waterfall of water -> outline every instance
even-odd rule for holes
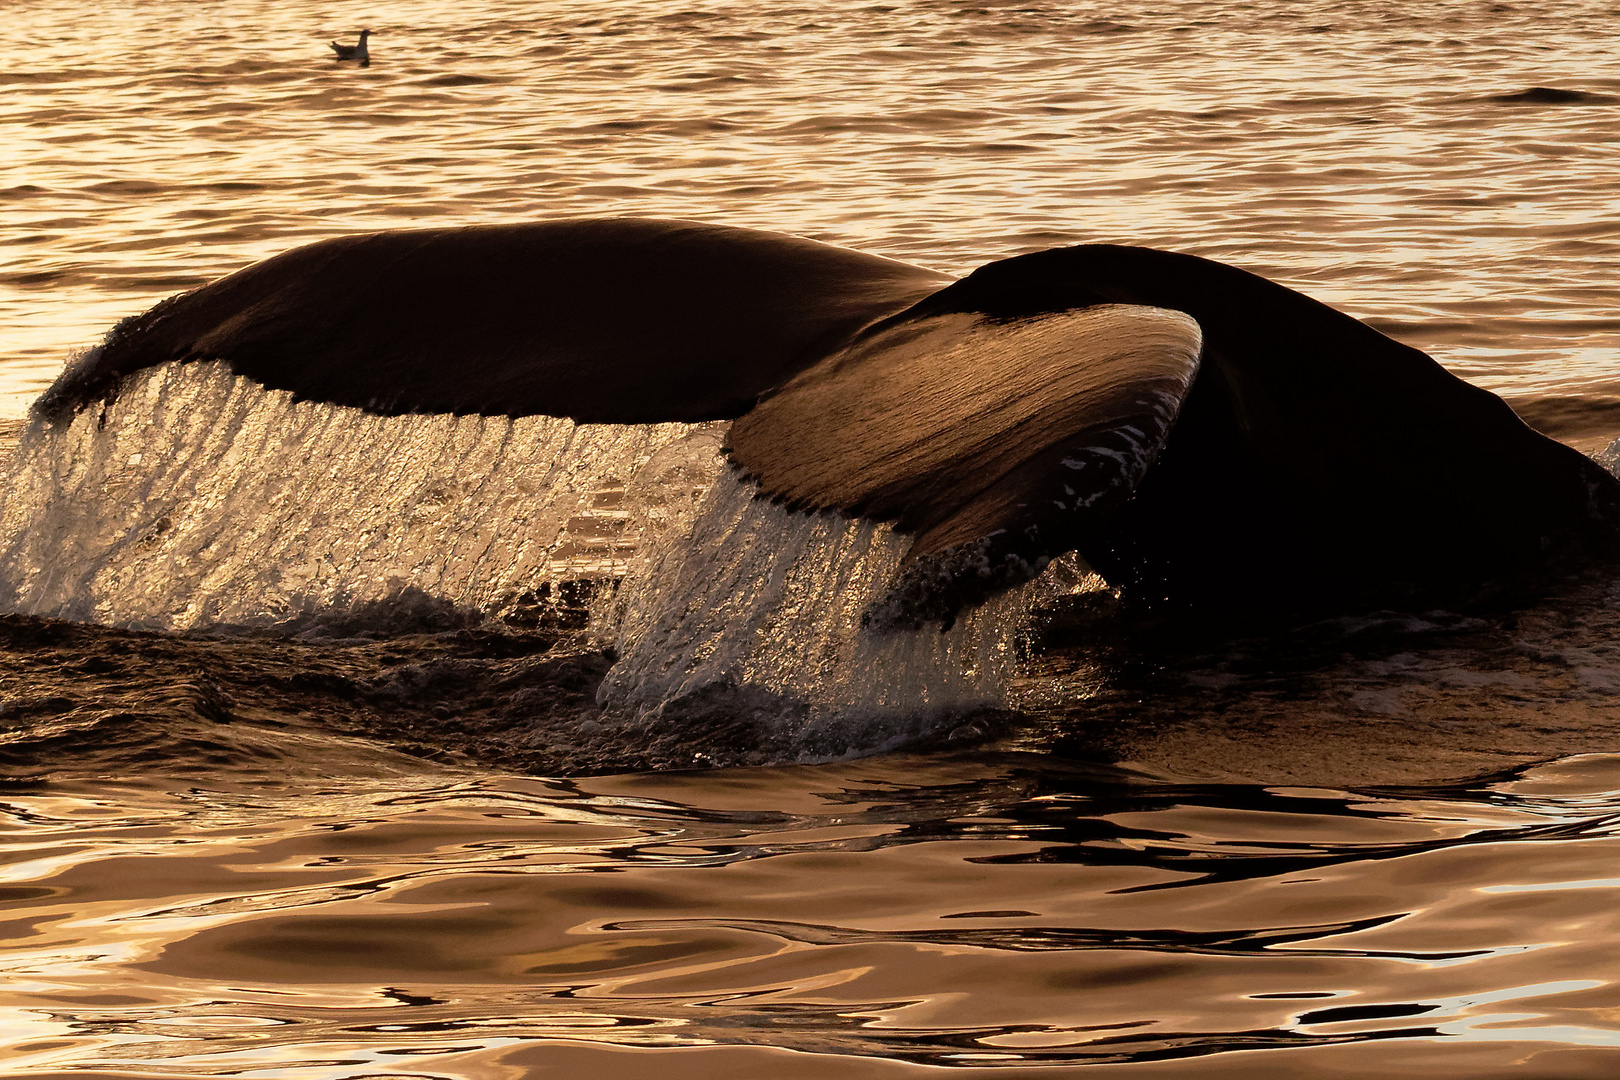
[[[649,723],[678,709],[742,710],[808,732],[868,726],[876,744],[999,700],[1024,599],[1010,594],[964,616],[951,630],[869,631],[861,616],[888,587],[908,543],[886,526],[832,515],[791,513],[760,499],[723,465],[721,424],[577,425],[565,419],[433,415],[382,417],[271,392],[212,363],[162,366],[133,378],[111,405],[26,432],[12,456],[0,502],[0,610],[175,632],[240,625],[310,632],[311,618],[352,627],[352,613],[434,603],[465,621],[499,621],[572,580],[623,584],[596,590],[591,632],[620,654],[598,697],[611,712]]]
[[[270,392],[213,364],[160,366],[135,378],[106,411],[88,410],[64,425],[29,431],[15,450],[0,505],[0,609],[139,628],[187,630],[222,624],[265,626],[407,595],[426,596],[482,617],[495,617],[562,580],[617,578],[650,533],[682,520],[719,471],[719,425],[581,425],[550,417],[417,416],[386,418]]]
[[[910,541],[885,525],[829,514],[794,513],[755,497],[753,485],[728,477],[717,479],[685,538],[649,549],[644,566],[627,580],[603,621],[615,632],[619,656],[598,697],[611,708],[652,715],[696,703],[699,707],[767,713],[803,729],[812,744],[822,728],[830,745],[849,746],[856,728],[875,741],[906,738],[974,709],[996,706],[1015,662],[1013,644],[1025,604],[1022,593],[1005,594],[960,617],[951,629],[875,630],[864,625],[863,614],[886,592]]]

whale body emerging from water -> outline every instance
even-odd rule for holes
[[[1310,298],[1230,266],[1183,254],[1101,244],[1050,250],[990,263],[959,280],[907,264],[786,235],[680,221],[609,219],[391,232],[324,240],[263,261],[120,323],[36,403],[36,416],[53,422],[116,395],[124,378],[152,365],[214,359],[274,390],[383,414],[435,412],[560,416],[591,424],[730,420],[730,462],[761,494],[803,511],[834,511],[891,522],[913,540],[891,594],[904,621],[940,620],[1034,575],[1054,556],[1076,550],[1128,599],[1147,606],[1250,610],[1349,608],[1469,589],[1483,581],[1615,553],[1620,483],[1587,457],[1528,428],[1500,398],[1453,377],[1428,356]]]

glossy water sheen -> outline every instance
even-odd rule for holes
[[[4,802],[10,937],[4,960],[12,1075],[92,1062],[141,1075],[516,1077],[542,1065],[591,1076],[893,1076],[925,1064],[964,1070],[1140,1063],[1128,1076],[1605,1075],[1618,1051],[1613,908],[1620,758],[1581,758],[1451,788],[1342,790],[1172,783],[1114,770],[1066,768],[1040,758],[978,756],[682,776],[653,774],[573,783],[460,774],[368,775],[328,781],[20,786]]]
[[[497,553],[524,501],[485,482],[536,449],[499,429],[444,423],[441,469],[429,429],[384,429],[306,409],[300,423],[426,466],[368,491],[364,467],[315,456],[348,512],[379,514],[405,536],[334,527],[326,542],[368,567],[373,544],[458,585],[443,594],[333,591],[294,551],[302,527],[219,553],[208,530],[133,532],[112,574],[136,611],[58,613],[138,623],[139,597],[176,591],[125,567],[218,557],[239,575],[188,589],[178,626],[266,604],[265,580],[312,601],[273,639],[157,636],[0,615],[0,1071],[18,1076],[883,1078],[981,1076],[1609,1078],[1620,1069],[1616,822],[1620,820],[1620,589],[1609,579],[1570,582],[1550,604],[1352,616],[1290,632],[1206,638],[1132,624],[1079,585],[1025,630],[1005,702],[1021,715],[971,717],[914,756],[686,773],[672,767],[790,761],[871,745],[870,732],[804,733],[766,703],[615,726],[592,698],[606,657],[512,597],[470,597],[480,588],[534,588],[517,553],[510,579],[463,573],[466,552]],[[956,272],[1019,251],[1097,239],[1178,248],[1238,263],[1323,298],[1429,351],[1588,450],[1620,433],[1614,140],[1620,130],[1619,9],[1599,3],[968,4],[386,3],[359,13],[300,1],[171,4],[12,0],[0,25],[0,415],[16,419],[69,353],[158,299],[300,242],[367,229],[613,214],[679,216],[796,232]],[[102,505],[53,505],[58,533],[6,535],[41,603],[80,594],[48,575],[94,515],[141,514],[128,425],[62,461]],[[625,525],[610,477],[554,522],[547,557],[615,561]],[[221,520],[274,519],[285,505],[234,483],[220,487]],[[371,68],[335,65],[324,43],[373,29]],[[448,601],[484,603],[508,622],[460,630]],[[247,454],[179,434],[175,461]],[[1573,101],[1497,100],[1539,85],[1585,93]],[[457,491],[477,495],[482,514],[440,521]],[[224,409],[180,417],[179,431],[230,422]],[[779,647],[770,677],[803,682]],[[276,404],[231,399],[249,417]]]
[[[1611,158],[1620,89],[1609,52],[1620,18],[1609,4],[1188,3],[1100,9],[1061,3],[776,4],[386,3],[368,8],[375,62],[364,71],[323,58],[329,36],[353,33],[348,14],[307,2],[96,5],[64,0],[17,0],[0,29],[8,92],[0,103],[0,224],[7,246],[0,304],[9,387],[36,390],[67,350],[90,343],[116,317],[306,239],[381,228],[620,214],[682,216],[796,232],[958,272],[1014,252],[1087,240],[1146,243],[1227,259],[1310,291],[1436,351],[1462,373],[1518,394],[1620,391],[1614,365],[1617,232]],[[1517,104],[1490,100],[1541,85],[1594,94],[1586,104]]]

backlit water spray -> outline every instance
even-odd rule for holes
[[[964,616],[949,630],[870,631],[860,617],[886,590],[908,544],[888,527],[828,514],[791,513],[758,499],[724,467],[724,424],[578,425],[566,419],[430,415],[385,418],[267,391],[218,364],[164,366],[134,377],[112,404],[80,413],[70,423],[29,429],[15,450],[0,503],[0,610],[143,629],[190,632],[255,628],[324,636],[478,624],[508,627],[565,593],[590,597],[590,638],[619,655],[599,694],[610,710],[653,722],[668,709],[770,714],[828,750],[874,748],[970,710],[999,705],[1025,603],[1014,593]]]

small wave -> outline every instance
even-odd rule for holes
[[[173,185],[161,182],[137,179],[117,179],[88,184],[83,190],[103,194],[146,196],[175,190]]]
[[[1074,32],[1091,35],[1104,35],[1133,33],[1137,32],[1140,28],[1130,24],[1107,19],[1097,19],[1076,25],[1072,28]]]
[[[1490,103],[1512,105],[1608,105],[1620,103],[1620,97],[1608,94],[1541,86],[1536,86],[1519,91],[1488,96],[1477,100]]]
[[[1510,404],[1521,419],[1537,430],[1553,438],[1574,439],[1620,432],[1620,396],[1588,395],[1584,396],[1547,396],[1525,399],[1510,399]]]
[[[243,775],[293,762],[385,762],[391,755],[549,773],[611,772],[627,768],[689,767],[701,743],[690,730],[650,739],[642,732],[612,732],[595,722],[594,691],[610,661],[605,653],[578,645],[576,635],[459,630],[384,638],[290,641],[265,636],[197,636],[131,631],[13,615],[0,615],[0,671],[29,671],[27,692],[0,692],[0,767],[25,773],[189,772],[224,768]],[[399,621],[351,611],[358,630],[411,629]]]
[[[511,82],[511,78],[466,74],[444,74],[417,81],[416,85],[442,87],[455,87],[485,85],[498,85]]]

